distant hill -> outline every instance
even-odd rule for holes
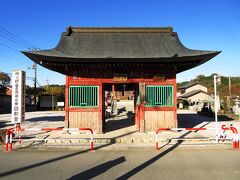
[[[208,88],[208,92],[211,94],[213,94],[214,89],[213,84],[213,78],[214,74],[210,75],[211,76],[198,75],[196,78],[189,81],[181,82],[182,83],[177,83],[177,87],[179,87],[186,84],[195,82],[199,82],[200,84],[205,86]],[[221,99],[225,99],[228,95],[229,97],[229,77],[221,76],[221,83],[222,84],[218,85],[218,91]],[[231,77],[231,95],[234,96],[240,96],[240,76],[238,77]]]

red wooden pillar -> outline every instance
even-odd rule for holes
[[[140,105],[139,111],[140,125],[140,132],[145,132],[145,105],[146,104],[142,103]]]
[[[115,100],[115,86],[116,85],[112,84],[112,100]]]
[[[68,75],[66,75],[66,79],[65,94],[65,127],[68,128],[69,128],[69,108],[68,103],[69,89]]]
[[[178,127],[177,112],[177,89],[176,78],[176,74],[173,82],[174,84],[173,83],[174,89],[174,113],[175,127]]]
[[[138,116],[139,111],[139,107],[136,103],[135,110],[135,124],[139,129],[139,114]]]
[[[140,121],[139,113],[140,105],[138,101],[139,92],[137,87],[135,90],[134,97],[134,104],[135,118],[135,124],[138,128],[139,130],[140,128],[140,124],[139,119]]]
[[[103,111],[103,97],[105,97],[105,93],[104,95],[102,94],[106,92],[103,92],[103,86],[102,81],[99,85],[99,102],[98,113],[99,111],[98,116],[98,128],[99,126],[98,130],[98,133],[102,133],[103,131],[103,113],[102,115]]]

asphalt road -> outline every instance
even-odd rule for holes
[[[93,179],[139,179],[137,180],[145,179],[179,179],[217,179],[221,180],[232,179],[240,180],[240,151],[229,149],[217,149],[209,147],[194,148],[186,148],[170,146],[156,152],[153,150],[114,150],[96,150],[95,152],[83,151],[62,151],[21,151],[9,153],[0,152],[0,179],[35,179]]]

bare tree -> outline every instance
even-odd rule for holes
[[[7,73],[1,72],[0,73],[0,84],[3,85],[8,85],[9,84],[11,79],[9,75]]]

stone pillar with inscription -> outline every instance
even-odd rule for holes
[[[25,89],[26,75],[25,71],[13,71],[12,76],[12,121],[10,122],[15,123],[20,123],[25,120],[25,93],[26,95]]]

